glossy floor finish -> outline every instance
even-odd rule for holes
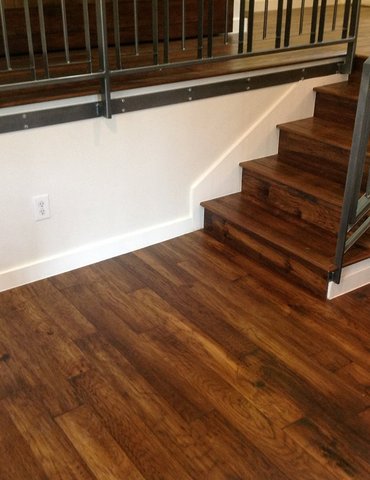
[[[200,231],[146,249],[0,294],[0,480],[7,480],[93,480],[162,479],[171,480],[318,480],[369,479],[370,473],[370,287],[331,302],[317,299]]]

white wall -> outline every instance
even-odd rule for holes
[[[0,291],[136,249],[201,227],[201,211],[199,201],[240,190],[240,161],[277,152],[278,133],[275,127],[277,123],[311,115],[314,101],[313,86],[341,80],[339,75],[249,92],[115,116],[111,121],[101,118],[1,135],[0,216],[1,220],[0,243]],[[49,193],[52,218],[39,222],[33,220],[31,196]]]

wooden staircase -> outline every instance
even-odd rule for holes
[[[357,56],[353,73],[346,82],[316,88],[316,100],[314,117],[279,125],[280,135],[278,154],[242,163],[243,175],[241,192],[201,203],[205,210],[205,231],[221,241],[230,245],[239,251],[265,264],[320,297],[326,297],[329,273],[334,270],[334,257],[343,195],[359,89],[363,58]],[[370,257],[370,232],[346,254],[345,266]]]

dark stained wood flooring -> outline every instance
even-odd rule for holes
[[[0,480],[189,480],[317,480],[370,479],[370,286],[331,302],[315,298],[202,232],[196,232],[185,236],[129,254],[0,294]]]

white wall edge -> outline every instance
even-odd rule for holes
[[[215,186],[204,185],[208,182],[212,183],[211,174],[216,171],[219,166],[227,161],[232,155],[253,133],[282,103],[285,99],[289,97],[298,86],[299,81],[288,86],[286,91],[281,95],[277,99],[272,105],[257,118],[255,122],[244,131],[242,135],[233,142],[210,166],[193,184],[190,189],[190,209],[194,224],[194,230],[199,229],[204,227],[203,208],[199,206],[201,201],[206,201],[212,198],[234,193],[240,191],[241,183],[241,168],[238,169],[237,181],[234,180],[233,185],[228,185],[225,190],[221,189],[215,191]],[[244,160],[247,160],[246,155]]]
[[[366,285],[370,283],[370,258],[347,267],[343,268],[340,285],[333,282],[329,282],[328,288],[327,297],[330,300],[350,292]]]
[[[152,245],[193,231],[193,221],[191,217],[182,217],[175,220],[107,239],[89,244],[49,257],[38,260],[32,263],[17,267],[11,270],[0,272],[0,292],[24,285],[33,282],[89,265]]]

